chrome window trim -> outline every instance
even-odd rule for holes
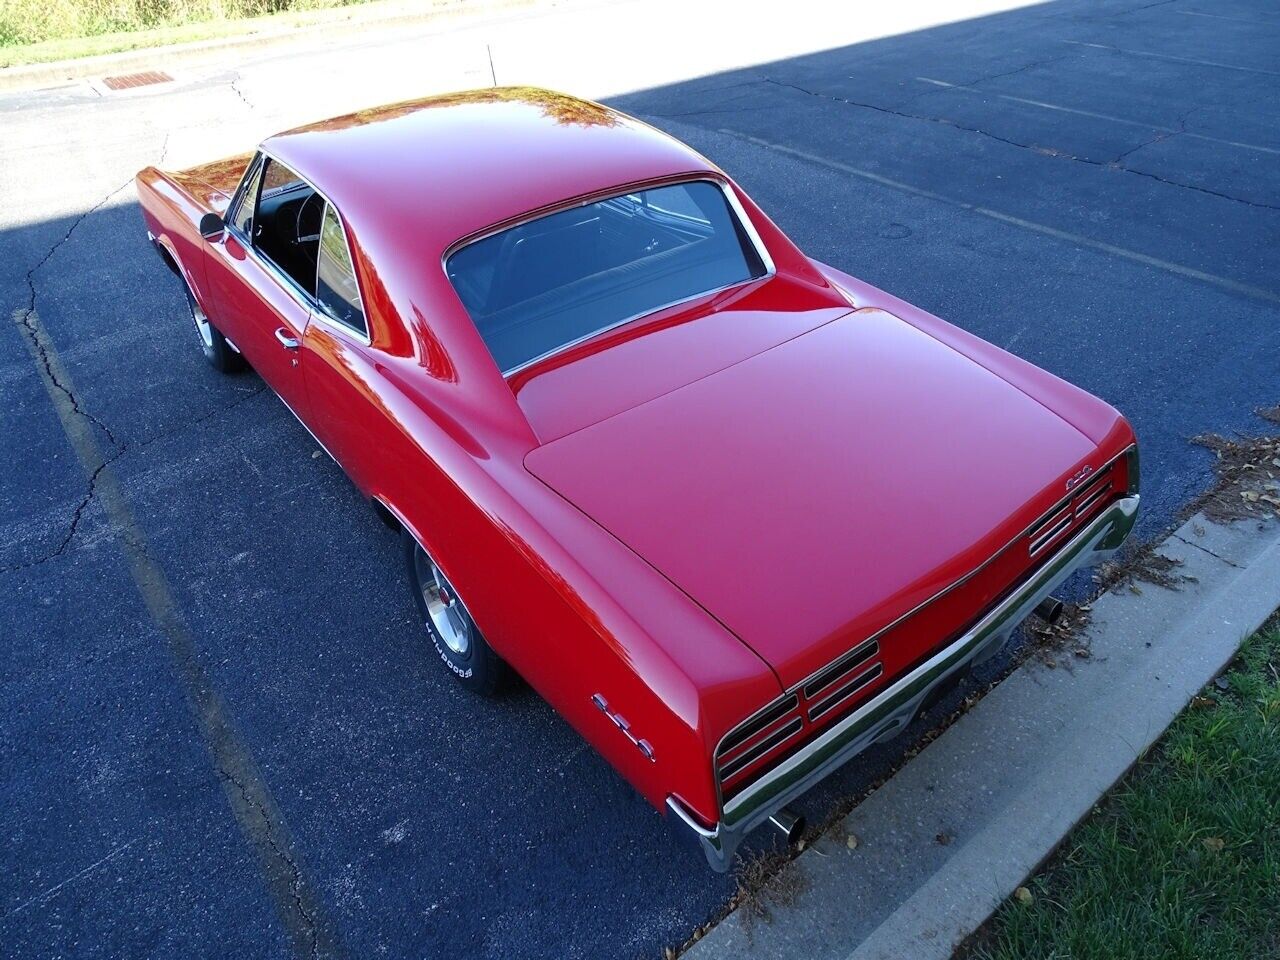
[[[224,221],[227,228],[232,230],[232,223],[239,206],[242,202],[247,183],[261,164],[263,153],[260,147],[252,157],[243,174],[241,180],[232,194]],[[238,230],[232,231],[239,237],[243,237],[242,233]]]
[[[500,372],[507,378],[612,330],[619,328],[640,319],[688,302],[766,280],[776,275],[776,267],[768,250],[736,194],[727,181],[700,171],[696,174],[663,181],[620,186],[607,192],[549,207],[464,238],[449,246],[441,257],[441,268],[452,290],[454,286],[448,275],[447,262],[453,255],[478,242],[554,214],[627,196],[642,191],[689,183],[706,182],[719,188],[738,223],[757,254],[765,272],[760,276],[717,287],[647,309],[602,327]],[[475,322],[463,304],[463,309],[474,328]]]
[[[323,233],[325,216],[332,210],[344,237],[344,242],[356,289],[357,301],[364,324],[364,330],[359,329],[334,316],[327,306],[318,297],[318,278],[315,302],[318,309],[318,318],[330,324],[346,330],[358,338],[366,345],[371,345],[371,340],[368,329],[369,322],[360,287],[360,280],[355,268],[355,262],[350,243],[349,232],[340,211],[321,193],[325,204],[321,218],[321,236]],[[319,268],[319,252],[317,252],[317,275]]]
[[[740,727],[749,723],[776,704],[795,694],[838,660],[870,641],[877,641],[885,634],[931,604],[963,585],[986,569],[995,559],[1029,535],[1036,525],[1070,503],[1079,491],[1071,491],[977,567],[875,632],[857,643],[854,647],[819,668],[797,683],[785,689],[781,695],[763,706],[735,725],[720,738],[712,755],[717,757],[724,741]],[[1136,457],[1137,445],[1131,444],[1111,458],[1098,468],[1099,473],[1112,466],[1123,457]],[[717,798],[721,811],[724,807],[721,781],[713,765],[713,777],[715,781]],[[1130,494],[1137,494],[1137,489],[1130,489]]]
[[[766,279],[770,274],[748,280],[721,286],[693,295],[668,302],[656,307],[642,311],[607,325],[543,353],[515,366],[502,371],[503,378],[508,378],[538,364],[608,332],[643,318],[692,301],[716,295],[725,291]]]
[[[254,246],[252,239],[234,227],[229,220],[224,222],[225,229],[235,236],[257,263],[274,276],[284,289],[307,310],[309,316],[367,346],[372,344],[369,328],[369,315],[366,309],[359,276],[355,269],[355,259],[351,245],[349,228],[339,208],[331,202],[327,195],[308,178],[286,164],[263,147],[259,147],[257,154],[247,169],[235,194],[229,212],[235,209],[248,177],[258,163],[269,159],[289,169],[324,201],[326,209],[322,211],[322,223],[325,210],[333,209],[343,230],[344,239],[355,276],[357,297],[366,328],[363,332],[332,317],[313,294],[308,294],[297,282]]]

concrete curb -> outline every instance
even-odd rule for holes
[[[1215,525],[1198,515],[1167,539],[1157,551],[1183,563],[1178,572],[1192,578],[1176,592],[1148,585],[1102,596],[1092,605],[1091,657],[1070,669],[1052,670],[1033,662],[1018,669],[848,816],[842,826],[801,855],[789,868],[802,874],[792,886],[803,891],[790,906],[771,906],[768,924],[731,915],[686,953],[691,960],[735,957],[870,960],[943,960],[1002,904],[1145,751],[1189,701],[1236,653],[1239,643],[1280,606],[1280,522]],[[845,834],[858,836],[857,849],[847,848]]]
[[[147,48],[61,61],[0,68],[0,91],[41,89],[92,78],[149,70],[167,70],[209,65],[236,55],[334,39],[348,40],[359,34],[428,26],[456,27],[460,20],[481,21],[511,13],[570,5],[572,0],[445,0],[429,5],[418,0],[384,0],[372,4],[340,8],[315,14],[304,26],[286,24],[265,26],[262,31],[237,36]]]

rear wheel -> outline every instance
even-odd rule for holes
[[[205,357],[216,370],[223,373],[233,373],[244,369],[246,365],[242,356],[236,352],[209,319],[184,281],[184,289],[190,313]]]
[[[406,531],[403,535],[407,566],[420,618],[437,654],[461,684],[474,692],[484,695],[493,695],[505,686],[510,676],[510,669],[488,645],[457,592],[435,562]]]

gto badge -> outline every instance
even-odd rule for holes
[[[1066,482],[1066,490],[1069,492],[1094,472],[1094,468],[1090,465],[1086,465],[1070,478]]]
[[[640,752],[649,762],[655,762],[656,758],[652,745],[646,739],[639,739],[632,733],[630,723],[617,712],[611,711],[607,701],[599,692],[591,696],[591,701],[623,734]]]

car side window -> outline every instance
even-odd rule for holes
[[[333,319],[363,335],[367,335],[367,326],[361,303],[358,286],[343,225],[333,206],[327,203],[320,230],[317,264],[317,299],[322,309]]]
[[[231,225],[244,236],[252,241],[252,226],[253,216],[257,201],[262,167],[259,156],[255,158],[250,167],[237,201],[237,206],[231,217]]]
[[[295,172],[279,161],[267,156],[263,162],[260,176],[261,182],[252,224],[252,241],[254,248],[307,297],[314,297],[315,291],[320,224],[325,204],[324,198]]]

